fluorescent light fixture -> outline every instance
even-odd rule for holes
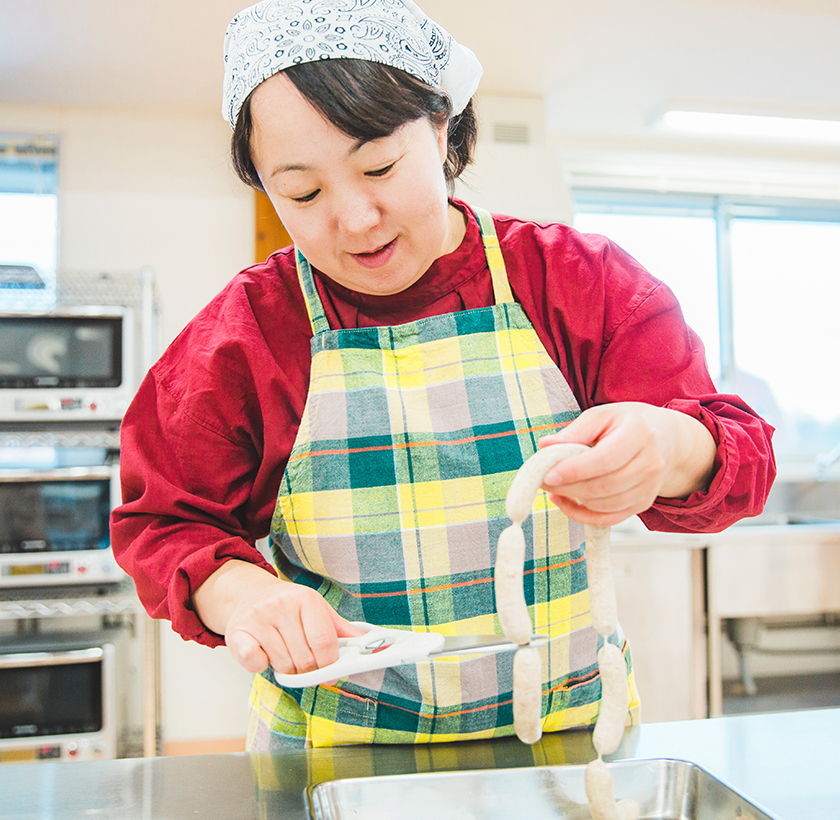
[[[738,114],[715,112],[672,109],[666,111],[657,123],[660,128],[702,135],[753,139],[777,140],[804,143],[840,143],[840,120]]]

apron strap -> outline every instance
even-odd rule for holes
[[[308,314],[314,335],[330,330],[329,323],[326,317],[321,300],[317,291],[311,266],[299,250],[295,247],[296,266],[307,309]]]
[[[472,207],[477,218],[483,239],[488,266],[491,274],[496,304],[507,303],[513,303],[514,299],[511,291],[501,250],[492,217],[488,211],[478,207]]]
[[[488,266],[491,274],[496,304],[513,303],[514,299],[508,280],[504,261],[492,217],[486,210],[474,206],[473,210],[479,223]],[[330,329],[321,300],[317,291],[311,266],[299,250],[295,249],[295,256],[298,276],[305,301],[314,336]]]

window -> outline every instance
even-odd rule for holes
[[[674,197],[642,193],[577,190],[575,228],[604,235],[615,241],[676,293],[688,323],[704,342],[710,371],[720,391],[738,393],[777,429],[774,443],[780,459],[817,455],[833,449],[840,441],[840,382],[834,376],[834,360],[840,352],[840,205],[809,205],[800,203],[743,201],[724,197]]]
[[[646,204],[616,201],[609,206],[603,205],[598,209],[587,210],[587,205],[579,203],[574,225],[581,232],[601,234],[609,238],[641,263],[650,272],[668,285],[678,298],[687,322],[703,341],[712,378],[720,376],[718,289],[716,266],[716,230],[713,212],[698,203],[682,202],[680,206],[661,207],[651,202]]]
[[[46,310],[55,306],[55,288],[57,253],[57,142],[55,138],[0,135],[0,310]]]
[[[764,414],[777,428],[775,443],[778,450],[817,452],[831,450],[840,440],[840,382],[837,378],[837,358],[840,353],[840,214],[834,216],[836,221],[814,221],[786,218],[784,214],[762,218],[736,217],[737,209],[731,221],[732,288],[733,296],[733,344],[737,369],[736,389],[749,393],[761,387],[768,403]]]

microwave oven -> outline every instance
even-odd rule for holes
[[[126,630],[116,629],[106,632],[83,634],[66,633],[4,638],[0,650],[0,763],[113,759],[120,754],[119,743],[127,724],[127,690],[123,678],[128,665],[122,655]]]
[[[120,503],[119,466],[115,464],[86,467],[58,467],[50,470],[26,469],[0,469],[0,587],[50,586],[68,584],[114,584],[127,577],[115,561],[111,547],[109,526],[111,510]]]
[[[138,370],[135,347],[135,320],[131,308],[105,307],[99,308],[68,308],[42,313],[0,312],[0,422],[107,421],[121,419],[138,386]]]

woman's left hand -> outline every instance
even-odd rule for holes
[[[686,498],[693,492],[707,488],[713,475],[716,444],[711,434],[701,422],[681,412],[637,402],[617,402],[588,409],[561,431],[540,439],[539,446],[573,442],[592,446],[591,451],[562,461],[546,475],[543,487],[550,495],[552,501],[569,517],[584,524],[610,526],[648,509],[657,497]]]

